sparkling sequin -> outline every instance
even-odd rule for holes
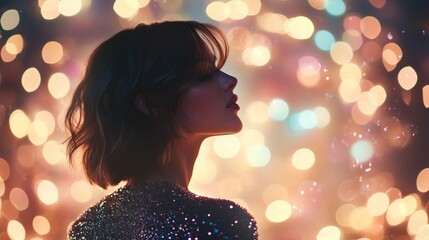
[[[164,181],[136,184],[123,187],[105,198],[82,214],[79,219],[74,222],[69,233],[69,240],[80,239],[183,239],[189,240],[220,239],[226,240],[233,239],[258,239],[256,221],[245,209],[233,202],[226,200],[209,198],[196,195],[179,185]]]

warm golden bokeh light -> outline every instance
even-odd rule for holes
[[[342,204],[337,210],[335,216],[336,221],[338,225],[345,227],[350,227],[350,216],[352,212],[356,209],[356,206],[352,204]]]
[[[219,1],[213,1],[207,5],[206,12],[207,15],[212,19],[218,21],[222,21],[226,20],[229,16],[230,15],[230,11],[226,3]]]
[[[42,50],[42,57],[45,62],[49,64],[53,64],[57,63],[62,59],[63,55],[63,48],[61,44],[55,41],[50,41],[45,44]]]
[[[71,196],[76,202],[83,203],[89,202],[93,196],[93,194],[91,186],[85,181],[74,181],[70,188],[70,192]]]
[[[327,2],[329,0],[308,0],[308,2],[310,5],[312,7],[318,10],[324,10]]]
[[[8,222],[7,229],[8,236],[12,239],[17,240],[24,240],[26,236],[26,232],[24,227],[21,222],[14,220],[12,220]]]
[[[64,16],[69,17],[73,16],[77,14],[81,11],[82,7],[82,0],[60,0],[58,8],[60,13]]]
[[[21,53],[24,47],[24,42],[23,37],[19,34],[15,34],[9,38],[4,46],[9,53],[13,55],[16,55]]]
[[[115,0],[113,7],[113,9],[118,16],[125,19],[129,19],[135,16],[138,12],[140,5],[139,7],[138,1],[134,0]]]
[[[375,39],[380,34],[381,30],[381,25],[377,18],[376,18],[372,16],[367,16],[363,18],[362,19],[360,25],[360,29],[363,35],[369,39]]]
[[[407,230],[410,235],[416,235],[423,231],[428,225],[428,217],[427,213],[423,210],[419,210],[415,212],[410,216],[407,227]]]
[[[275,200],[268,205],[265,211],[265,216],[270,222],[274,222],[277,223],[285,221],[290,218],[290,217],[292,213],[292,209],[291,205],[287,201],[281,200]]]
[[[261,101],[256,101],[252,102],[247,106],[246,113],[249,119],[254,122],[257,123],[262,123],[268,120],[269,119],[268,112],[268,105],[265,103]]]
[[[37,234],[41,235],[45,235],[49,233],[51,228],[49,220],[46,217],[42,216],[35,216],[32,223],[33,227]]]
[[[425,107],[428,108],[429,108],[429,85],[427,85],[422,88],[423,102]]]
[[[57,202],[59,197],[58,190],[57,186],[52,182],[48,180],[40,180],[36,185],[36,192],[38,197],[40,201],[47,205],[51,205]]]
[[[59,73],[55,73],[49,78],[48,83],[48,89],[50,93],[55,99],[59,99],[65,97],[68,92],[70,89],[70,83],[68,78],[65,74],[58,72]]]
[[[256,47],[250,47],[244,50],[242,54],[242,58],[245,64],[255,66],[263,66],[267,64],[270,60],[271,59],[271,55],[270,51],[267,47],[263,46],[258,46]]]
[[[258,16],[257,21],[257,23],[258,27],[265,31],[273,33],[281,34],[285,34],[286,32],[284,27],[286,20],[287,22],[287,17],[284,15],[277,13],[267,12]]]
[[[15,137],[20,138],[21,138],[25,137],[28,133],[28,129],[31,123],[31,121],[28,117],[22,110],[18,109],[14,111],[13,111],[9,118],[9,125],[11,130]]]
[[[353,50],[349,44],[345,42],[341,41],[334,43],[330,51],[331,58],[338,64],[340,65],[344,65],[348,63],[352,60],[354,53],[353,55]]]
[[[19,211],[23,211],[28,208],[29,204],[29,200],[27,195],[25,191],[23,189],[19,188],[14,188],[10,191],[9,195],[9,199],[13,206]]]
[[[47,0],[45,1],[44,1],[40,8],[41,8],[41,14],[44,19],[48,20],[52,20],[57,18],[60,14],[59,7],[60,1],[58,0]]]
[[[66,154],[65,145],[61,144],[58,142],[54,140],[50,140],[45,143],[42,150],[43,156],[47,163],[51,165],[60,164],[58,163],[65,162],[66,158]]]
[[[359,31],[353,30],[348,30],[344,32],[342,36],[344,42],[345,42],[350,45],[353,51],[356,51],[360,49],[363,44],[363,40],[362,35]]]
[[[425,193],[429,191],[429,168],[424,168],[426,169],[421,170],[417,177],[416,184],[418,191],[422,192],[420,193]]]
[[[404,221],[405,221],[407,214],[407,210],[405,204],[404,205],[403,199],[395,199],[390,205],[387,211],[386,215],[386,219],[389,224],[393,226],[396,226],[400,224]]]
[[[285,29],[289,36],[295,39],[301,40],[305,39],[309,39],[313,34],[315,28],[313,23],[310,19],[305,16],[298,16],[288,19],[289,20],[285,22]]]
[[[334,226],[327,226],[325,227],[324,227],[318,232],[316,240],[341,240],[342,234],[341,230],[338,227]]]
[[[416,85],[418,78],[417,74],[413,67],[409,66],[406,66],[399,71],[398,76],[398,82],[401,87],[406,90],[410,90],[411,89]]]
[[[292,164],[296,169],[301,170],[307,170],[311,168],[315,164],[316,160],[315,155],[313,151],[307,148],[300,148],[293,153],[292,158]]]
[[[340,85],[338,90],[339,92],[339,94],[342,100],[347,103],[352,103],[357,101],[361,95],[361,88],[359,82],[351,80],[344,80],[346,81],[342,81]]]
[[[240,20],[245,18],[248,14],[248,10],[247,6],[245,2],[240,0],[231,0],[227,2],[226,5],[229,10],[229,18],[233,19],[234,20]]]
[[[371,216],[378,216],[382,215],[386,212],[388,208],[390,203],[389,198],[386,193],[381,192],[377,192],[370,196],[370,197],[367,201],[367,205],[368,211]]]
[[[41,81],[41,76],[39,72],[36,67],[31,67],[24,71],[24,72],[21,79],[21,83],[26,92],[33,92],[39,88]]]

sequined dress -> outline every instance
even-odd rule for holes
[[[246,210],[235,203],[230,201],[199,196],[179,185],[164,181],[130,185],[122,187],[85,211],[73,224],[69,232],[69,239],[148,239],[152,240],[163,239],[184,239],[188,240],[221,239],[225,240],[232,239],[258,239],[257,229],[255,220]]]

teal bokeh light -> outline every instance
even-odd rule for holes
[[[369,141],[365,140],[360,140],[356,142],[351,146],[350,152],[352,156],[356,161],[356,163],[361,164],[367,162],[372,157],[374,153],[374,149],[372,144]]]
[[[335,38],[333,34],[326,30],[320,30],[315,34],[315,38],[314,39],[316,45],[320,50],[325,51],[330,51],[331,47],[335,42]]]
[[[339,16],[344,14],[346,10],[346,5],[343,0],[327,0],[325,10],[331,15],[335,16]]]

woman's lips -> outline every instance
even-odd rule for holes
[[[230,109],[234,109],[239,110],[240,108],[238,104],[237,105],[238,96],[234,94],[231,98],[227,106],[226,107]]]

